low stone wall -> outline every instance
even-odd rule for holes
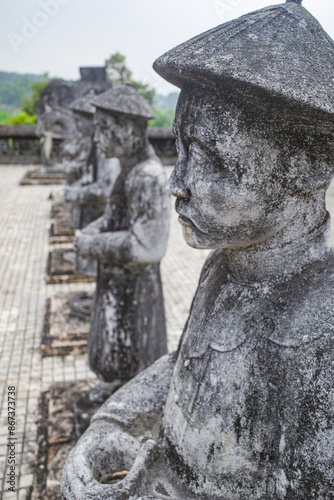
[[[0,126],[0,164],[38,164],[42,163],[39,140],[36,133],[36,126],[20,125],[12,126]],[[151,128],[149,131],[149,138],[157,154],[165,164],[174,164],[177,156],[175,144],[175,138],[171,130],[160,128]],[[55,144],[56,148],[60,145]]]
[[[36,134],[36,126],[18,126],[0,126],[0,163],[9,164],[36,164],[41,163],[41,158],[39,140]]]
[[[156,153],[165,165],[171,165],[176,163],[177,159],[177,154],[175,142],[175,137],[171,129],[157,128],[149,128],[149,138],[151,143],[155,149]]]

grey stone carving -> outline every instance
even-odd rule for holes
[[[82,178],[85,174],[85,182],[89,182],[86,178],[90,176],[90,183],[93,177],[89,171],[89,166],[94,159],[93,140],[94,131],[93,118],[96,109],[90,103],[91,98],[89,94],[73,101],[68,107],[72,112],[76,127],[76,132],[72,137],[72,141],[63,147],[65,159],[64,166],[66,177],[66,181],[67,185],[71,185]]]
[[[93,120],[95,108],[90,101],[96,96],[92,92],[74,101],[70,106],[75,119],[78,132],[77,136],[78,156],[73,160],[65,165],[65,170],[67,174],[68,184],[65,193],[65,200],[71,203],[71,224],[73,228],[82,229],[98,218],[103,215],[105,206],[120,171],[119,161],[115,159],[103,159],[96,149],[96,145],[93,140],[94,130]],[[85,274],[96,275],[96,262],[76,256],[76,270]],[[69,182],[76,178],[76,182]]]
[[[71,217],[70,224],[72,228],[81,229],[103,215],[106,203],[116,179],[120,171],[120,166],[117,159],[103,160],[97,151],[93,141],[94,129],[93,119],[96,108],[90,103],[95,94],[91,92],[85,96],[77,99],[69,106],[73,113],[77,128],[76,140],[72,143],[77,154],[69,162],[65,163],[65,168],[67,183],[65,194],[65,200],[71,204]],[[83,292],[70,300],[71,314],[89,323],[94,302],[94,294]],[[74,261],[74,266],[77,272],[90,276],[96,276],[97,268],[96,260],[86,259],[76,254]]]
[[[97,498],[101,500],[219,500],[263,499],[297,500],[334,498],[334,257],[330,242],[329,217],[325,207],[325,192],[333,176],[334,118],[334,44],[315,19],[297,2],[287,2],[260,10],[220,26],[175,48],[156,61],[155,68],[162,76],[182,89],[175,122],[179,159],[170,181],[170,191],[176,198],[176,208],[186,241],[192,247],[213,249],[203,269],[188,321],[177,353],[162,358],[115,393],[93,417],[91,425],[69,457],[63,477],[63,493],[66,500]],[[115,473],[125,469],[130,473],[120,482],[112,485]]]
[[[95,116],[96,131],[95,136],[99,152],[108,159],[117,157],[121,165],[121,171],[114,186],[103,216],[76,234],[75,244],[81,257],[98,261],[97,287],[88,348],[90,366],[101,379],[112,382],[119,380],[124,383],[167,351],[164,309],[159,263],[166,250],[169,228],[170,203],[166,188],[166,179],[160,162],[154,154],[147,138],[147,120],[152,117],[152,110],[132,87],[124,86],[109,91],[96,98],[93,103],[97,108]]]
[[[120,171],[120,166],[119,161],[115,158],[103,159],[96,149],[94,144],[91,158],[92,162],[89,167],[88,175],[73,185],[66,188],[66,199],[71,202],[72,206],[71,220],[72,226],[78,229],[82,229],[103,215],[106,204]],[[95,275],[97,267],[94,260],[82,258],[78,253],[75,260],[75,268],[84,274]]]
[[[59,106],[55,106],[54,108],[46,112],[43,116],[43,120],[38,120],[37,134],[40,138],[41,152],[42,159],[45,171],[62,171],[61,161],[74,157],[77,153],[77,149],[74,145],[76,140],[76,126],[75,121],[71,112],[68,108],[63,108]]]
[[[37,133],[40,138],[43,163],[45,167],[54,167],[57,165],[59,170],[62,157],[68,153],[69,143],[73,143],[73,137],[70,135],[75,133],[75,128],[68,123],[66,111],[68,107],[74,100],[87,94],[93,90],[96,94],[100,94],[111,88],[112,84],[106,81],[106,71],[104,67],[98,68],[80,68],[81,77],[81,81],[67,81],[60,79],[53,79],[41,90],[36,107],[36,112],[38,119]]]

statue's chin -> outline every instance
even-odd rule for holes
[[[189,246],[196,249],[209,249],[213,248],[204,243],[206,242],[200,242],[198,238],[196,238],[190,228],[184,227],[182,227],[183,235],[184,239]]]
[[[267,238],[260,239],[262,238],[251,240],[253,239],[247,239],[239,241],[234,242],[232,238],[226,238],[226,241],[223,240],[219,243],[215,241],[210,240],[210,237],[203,235],[199,235],[194,231],[190,228],[182,226],[183,235],[184,239],[189,246],[196,249],[209,250],[218,250],[216,249],[225,250],[240,250],[261,242]]]

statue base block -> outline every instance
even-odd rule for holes
[[[71,225],[70,216],[70,211],[63,210],[63,211],[60,210],[56,215],[53,221],[50,226],[49,244],[66,243],[72,243],[73,241],[75,230]]]
[[[29,170],[26,172],[19,185],[54,185],[65,184],[65,174],[59,170],[49,170],[41,166],[40,168]]]
[[[81,398],[82,393],[91,389],[96,385],[96,381],[90,382],[82,382],[59,384],[54,384],[46,391],[42,393],[39,403],[38,428],[38,447],[35,460],[34,475],[34,485],[33,500],[61,500],[60,486],[61,482],[62,472],[69,453],[76,443],[74,409],[74,402]]]
[[[71,204],[65,201],[63,196],[60,196],[56,198],[58,200],[53,203],[51,210],[51,217],[52,219],[56,217],[58,217],[62,215],[65,215],[69,217],[71,212]],[[51,193],[50,198],[50,199],[54,199],[54,195],[52,194]]]
[[[71,307],[72,301],[78,302],[78,293],[73,293],[69,294],[59,294],[51,298],[47,299],[44,321],[43,335],[41,347],[42,357],[55,356],[62,356],[72,354],[84,354],[87,349],[87,342],[90,326],[90,315],[86,317],[73,314]],[[80,296],[90,295],[83,292]]]
[[[102,383],[85,392],[75,405],[75,428],[76,436],[79,437],[86,431],[90,424],[91,419],[104,402],[126,382],[117,381],[109,384],[107,383]]]
[[[94,275],[88,275],[78,272],[75,268],[75,253],[73,249],[55,249],[49,253],[47,269],[47,275],[46,280],[48,284],[70,283],[83,282],[88,282],[86,283],[94,282],[96,278]]]

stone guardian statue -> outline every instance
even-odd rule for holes
[[[120,166],[119,161],[115,158],[102,158],[97,149],[96,144],[93,139],[95,130],[93,121],[96,108],[90,103],[96,95],[92,92],[78,99],[71,103],[70,108],[76,121],[78,131],[81,136],[81,156],[76,161],[69,164],[65,168],[68,177],[73,177],[81,172],[80,178],[66,187],[65,196],[66,201],[71,203],[71,225],[76,229],[82,229],[103,215],[106,204],[120,171]],[[95,275],[97,267],[95,261],[76,256],[75,265],[78,272],[90,275]]]
[[[76,125],[76,132],[71,142],[64,147],[66,161],[64,163],[64,169],[66,176],[66,183],[68,187],[81,180],[84,175],[85,179],[89,174],[88,170],[89,168],[90,158],[92,155],[93,137],[94,133],[93,116],[95,112],[95,108],[90,103],[92,96],[89,95],[75,100],[68,106],[71,111]]]
[[[254,12],[209,31],[171,50],[156,61],[155,70],[166,79],[181,88],[175,123],[179,158],[169,184],[186,242],[196,248],[209,248],[213,250],[206,262],[177,353],[162,358],[119,390],[102,406],[69,458],[64,472],[63,493],[66,500],[92,499],[107,500],[220,500],[263,499],[297,500],[334,498],[334,257],[330,242],[330,219],[325,207],[325,192],[334,174],[334,43],[299,1],[290,1]],[[124,470],[130,471],[125,478],[114,484],[115,473]]]
[[[166,189],[166,180],[161,163],[155,155],[147,137],[147,122],[154,114],[145,100],[129,85],[110,90],[92,101],[97,110],[95,116],[96,131],[95,136],[99,153],[106,158],[119,158],[121,171],[114,186],[103,216],[76,234],[75,246],[80,257],[97,260],[98,264],[97,285],[88,348],[89,366],[103,381],[112,382],[119,381],[123,383],[151,364],[167,351],[166,329],[160,269],[160,261],[164,255],[168,240],[170,216],[170,201]]]

